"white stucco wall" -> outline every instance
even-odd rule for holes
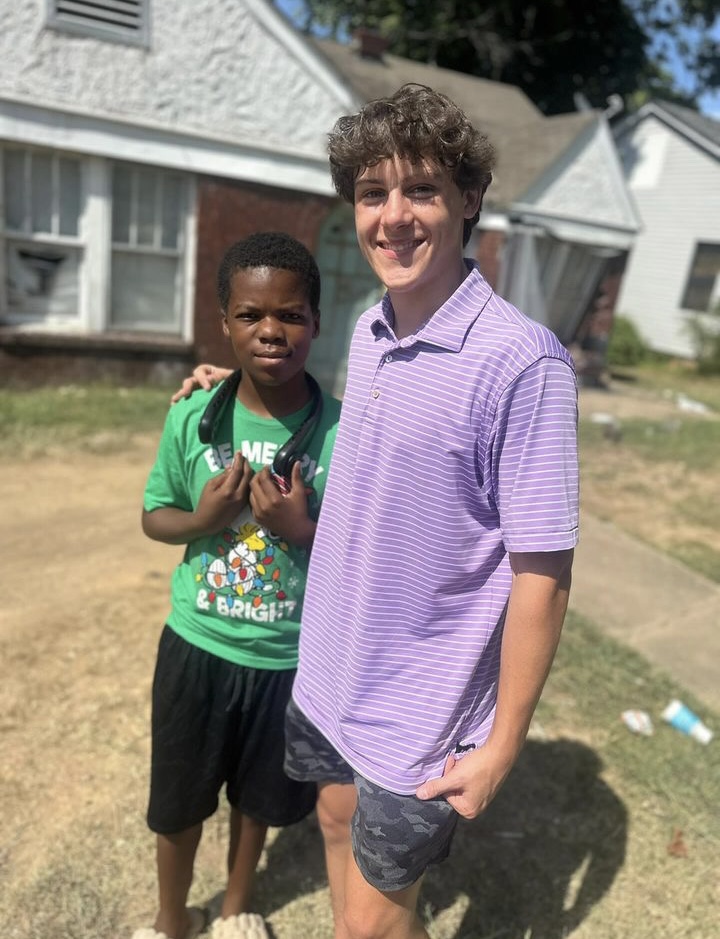
[[[151,0],[151,38],[149,50],[46,29],[46,0],[19,3],[15,0],[0,0],[0,98],[73,110],[83,114],[148,124],[235,141],[242,144],[324,159],[325,134],[350,100],[342,85],[312,55],[297,34],[260,0]]]
[[[554,228],[557,235],[563,239],[626,249],[631,244],[638,225],[638,218],[627,192],[618,155],[605,121],[600,119],[579,136],[552,168],[526,193],[518,207],[530,214],[542,215]]]
[[[664,353],[692,357],[694,351],[687,325],[693,314],[682,310],[680,306],[697,242],[720,242],[720,162],[650,114],[619,142],[620,151],[627,174],[628,184],[640,212],[643,228],[637,239],[625,273],[617,308],[618,312],[632,319],[651,348]]]

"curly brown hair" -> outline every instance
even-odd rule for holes
[[[492,179],[495,151],[487,137],[476,129],[462,110],[448,97],[424,85],[407,83],[391,96],[370,101],[355,114],[339,118],[329,136],[328,150],[332,180],[338,195],[350,204],[354,204],[354,188],[358,175],[366,168],[396,155],[415,163],[428,160],[448,169],[454,182],[461,191],[476,190],[484,193]],[[463,244],[467,243],[480,214],[479,208],[474,218],[465,220]]]

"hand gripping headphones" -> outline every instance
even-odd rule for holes
[[[271,472],[278,487],[284,494],[290,490],[292,467],[302,456],[319,423],[322,413],[322,391],[313,377],[306,372],[306,378],[311,394],[311,411],[298,429],[276,453],[271,468]],[[229,376],[219,387],[210,400],[199,422],[198,435],[202,444],[211,444],[218,424],[228,404],[236,395],[242,373],[239,368]]]

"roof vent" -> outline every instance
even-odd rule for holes
[[[377,30],[366,27],[361,27],[353,32],[354,46],[362,58],[371,59],[382,61],[383,55],[390,43],[388,39],[384,38]]]
[[[137,44],[146,44],[148,37],[148,0],[49,0],[48,7],[49,12],[48,23],[53,28],[100,38]]]

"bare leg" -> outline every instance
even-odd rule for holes
[[[228,882],[220,916],[225,918],[249,911],[250,894],[254,880],[255,871],[264,845],[268,826],[245,815],[232,808],[230,820],[230,842],[228,854]]]
[[[346,939],[350,936],[345,930],[343,915],[345,904],[345,885],[348,863],[352,858],[350,824],[357,802],[356,790],[354,784],[320,783],[318,789],[317,815],[323,838],[335,931],[335,939]]]
[[[182,939],[191,924],[186,904],[193,877],[194,860],[202,831],[202,823],[176,834],[157,836],[157,847],[156,851],[159,893],[159,909],[154,928],[159,932],[163,932],[171,939]]]
[[[352,856],[348,864],[345,885],[344,932],[341,939],[357,939],[430,939],[417,914],[417,904],[422,878],[408,888],[396,891],[383,892],[370,885],[363,877]]]

